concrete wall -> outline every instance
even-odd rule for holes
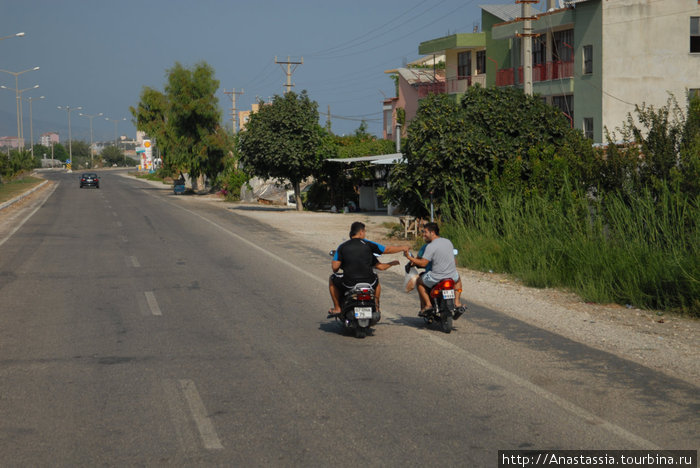
[[[604,97],[602,110],[604,124],[611,129],[618,127],[626,120],[627,114],[634,111],[634,105],[644,103],[659,106],[665,105],[671,92],[683,108],[686,104],[686,89],[700,88],[700,54],[689,54],[690,16],[700,16],[700,4],[695,0],[616,0],[602,2],[603,10],[602,30],[603,44],[603,88],[608,94]]]

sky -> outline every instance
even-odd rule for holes
[[[137,105],[144,85],[163,91],[168,71],[177,61],[188,68],[203,61],[212,66],[220,85],[217,95],[224,124],[231,126],[231,99],[224,91],[244,91],[236,100],[237,110],[250,109],[252,103],[284,93],[285,72],[274,60],[304,61],[293,73],[294,92],[307,91],[312,100],[317,101],[324,125],[329,105],[335,134],[352,134],[364,118],[371,133],[381,136],[382,100],[395,95],[393,81],[383,72],[419,58],[418,47],[421,42],[456,33],[472,32],[476,24],[480,26],[481,4],[513,3],[509,0],[295,0],[0,0],[0,38],[24,31],[25,36],[0,40],[0,69],[17,73],[37,66],[41,69],[20,74],[17,82],[23,99],[32,97],[32,125],[34,137],[48,131],[59,131],[63,143],[68,137],[68,112],[57,107],[83,108],[70,112],[72,139],[90,140],[90,118],[78,114],[104,115],[92,118],[94,141],[114,140],[115,124],[107,119],[128,119],[117,124],[118,135],[136,136],[129,107]],[[0,136],[17,136],[15,76],[0,71],[0,84],[10,89],[0,89]],[[30,136],[29,103],[23,100],[24,139]]]

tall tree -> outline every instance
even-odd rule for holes
[[[147,87],[143,89],[138,106],[130,108],[138,129],[146,132],[150,137],[155,138],[166,166],[173,170],[177,169],[187,172],[191,177],[196,178],[203,174],[213,179],[223,168],[224,157],[230,151],[231,141],[219,124],[221,114],[215,94],[220,82],[214,78],[214,69],[203,61],[189,69],[176,62],[173,68],[167,71],[168,78],[164,92]]]
[[[197,177],[203,173],[213,179],[223,168],[223,163],[227,148],[228,139],[219,124],[221,114],[218,107],[218,100],[215,95],[220,83],[214,77],[214,69],[203,61],[190,70],[178,63],[170,70],[165,91],[169,101],[168,126],[172,132],[174,145],[170,150],[176,161],[187,170],[191,177]]]
[[[252,170],[253,175],[264,178],[273,178],[283,183],[289,181],[293,187],[298,211],[302,209],[300,183],[319,169],[323,157],[320,150],[321,140],[321,128],[318,122],[319,116],[316,102],[311,100],[305,90],[300,94],[289,92],[282,96],[276,95],[270,105],[261,104],[260,110],[251,116],[245,131],[240,134],[239,149],[242,163]]]

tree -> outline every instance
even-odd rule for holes
[[[526,96],[521,90],[501,88],[482,88],[477,86],[470,88],[458,104],[445,95],[434,95],[422,100],[416,117],[409,125],[405,148],[406,164],[395,165],[390,176],[389,198],[414,215],[423,216],[427,214],[427,200],[432,196],[438,206],[444,205],[455,191],[466,192],[472,198],[484,198],[489,190],[537,192],[555,191],[569,176],[585,185],[590,182],[595,154],[581,132],[570,128],[568,121],[559,110],[545,104],[537,97]]]
[[[220,83],[214,77],[214,69],[204,62],[196,64],[191,70],[176,62],[173,68],[167,71],[168,77],[164,93],[148,87],[143,88],[138,106],[130,108],[138,129],[146,132],[151,138],[155,138],[166,167],[185,171],[194,179],[204,174],[213,180],[224,167],[224,157],[230,150],[232,141],[219,125],[221,111],[218,107],[218,100],[215,95]]]
[[[101,156],[104,162],[107,166],[118,165],[125,165],[125,156],[122,150],[113,145],[112,145],[102,149]]]
[[[240,134],[239,149],[242,163],[252,171],[253,175],[265,178],[273,178],[283,183],[288,180],[293,186],[298,211],[303,209],[300,186],[301,182],[318,170],[323,159],[320,149],[321,145],[321,128],[318,122],[319,116],[316,102],[310,100],[305,90],[300,94],[289,92],[282,96],[276,95],[271,104],[266,105],[261,102],[260,110],[251,116],[245,131]]]

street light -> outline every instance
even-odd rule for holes
[[[23,124],[23,107],[21,103],[22,97],[22,93],[26,91],[34,89],[39,88],[39,84],[32,87],[19,90],[15,90],[16,93],[20,100],[20,110],[19,115],[20,125],[20,129],[18,141],[18,148],[21,146],[23,149],[24,145]],[[0,85],[0,89],[4,89],[12,91],[11,89],[3,85]],[[21,145],[20,144],[21,141]]]
[[[41,96],[37,98],[31,97],[25,98],[25,100],[29,102],[30,112],[30,144],[32,157],[34,157],[33,148],[33,141],[34,143],[33,134],[33,122],[32,107],[32,103],[34,99],[44,99],[45,97],[46,96]]]
[[[83,116],[89,118],[90,122],[90,145],[91,169],[94,168],[93,155],[93,130],[92,121],[94,117],[98,117],[103,115],[103,113],[101,113],[93,115],[81,113],[78,115]]]
[[[117,119],[113,119],[106,117],[105,116],[105,120],[114,123],[115,141],[115,148],[118,144],[118,135],[117,130],[118,124],[120,121],[124,121],[128,120],[125,118]]]
[[[70,163],[72,166],[73,162],[72,154],[71,131],[71,124],[70,115],[71,111],[76,110],[81,110],[82,108],[83,107],[72,108],[69,106],[57,106],[57,108],[63,110],[67,111],[68,119],[68,126],[69,134],[68,138],[69,142],[69,155]]]
[[[20,105],[20,94],[18,84],[18,76],[24,73],[31,71],[39,70],[41,67],[36,67],[18,72],[14,72],[0,69],[0,72],[8,73],[14,76],[16,84],[15,91],[16,89],[17,109],[17,120],[18,142],[18,146],[19,148],[21,138],[20,129],[21,108]],[[18,33],[23,34],[24,33]]]
[[[22,37],[26,34],[24,32],[20,32],[15,34],[2,37],[0,37],[0,40],[2,40],[14,37]]]

